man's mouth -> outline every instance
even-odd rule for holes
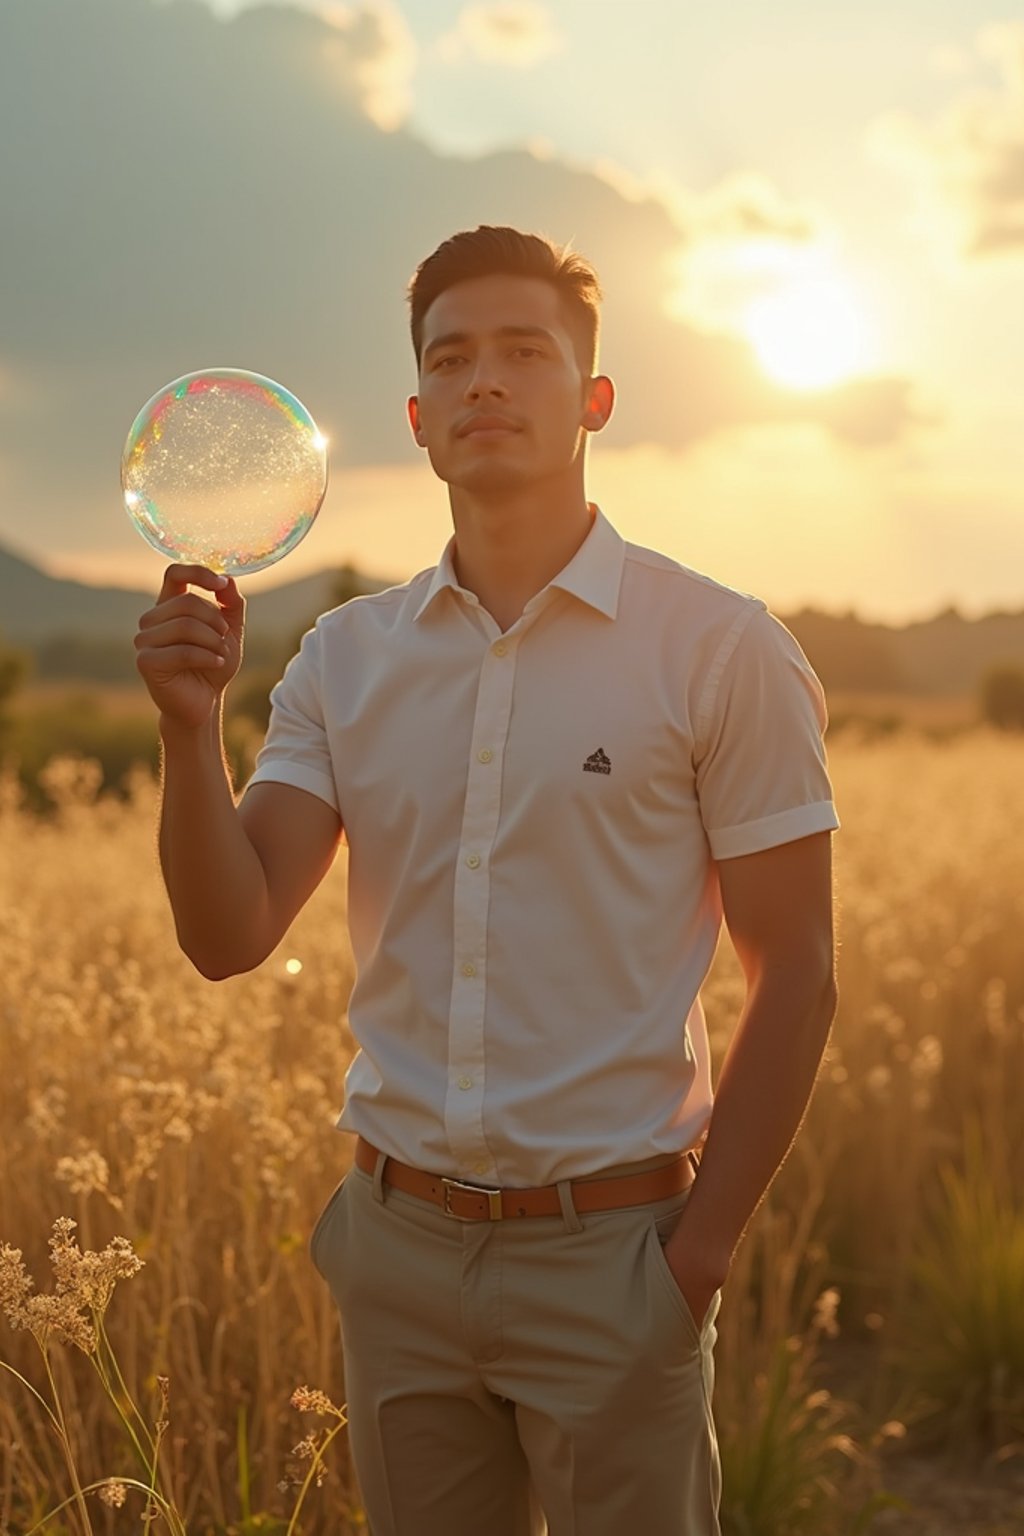
[[[479,435],[492,436],[517,432],[519,428],[514,424],[506,419],[494,416],[479,416],[472,419],[459,429],[457,436],[464,437]]]

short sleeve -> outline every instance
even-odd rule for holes
[[[322,633],[317,625],[304,635],[298,652],[289,662],[282,677],[270,693],[271,713],[268,729],[247,787],[260,782],[277,782],[291,785],[316,795],[340,812],[323,706]]]
[[[823,737],[829,720],[823,688],[793,634],[760,603],[740,616],[719,647],[705,684],[698,712],[695,758],[697,795],[712,856],[717,860],[742,856],[840,826],[834,805]]]

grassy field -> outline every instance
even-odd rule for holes
[[[65,1443],[81,1486],[112,1476],[156,1482],[171,1512],[155,1526],[202,1536],[285,1536],[310,1462],[292,1449],[338,1422],[291,1406],[294,1389],[307,1384],[344,1403],[344,1376],[333,1306],[305,1251],[311,1224],[340,1176],[346,1142],[332,1129],[351,1043],[344,1017],[351,981],[342,857],[275,954],[253,975],[210,985],[178,953],[155,854],[155,787],[140,771],[125,802],[97,797],[97,771],[60,760],[47,770],[54,817],[29,816],[11,779],[0,789],[0,1098],[7,1176],[0,1184],[0,1241],[19,1249],[41,1292],[53,1288],[46,1241],[57,1218],[72,1217],[83,1249],[98,1251],[122,1233],[144,1264],[105,1295],[125,1255],[81,1265],[58,1233],[56,1254],[69,1290],[35,1318],[48,1350],[0,1319],[0,1358],[26,1378],[0,1373],[0,1527],[21,1536],[73,1490]],[[906,732],[878,738],[849,726],[828,746],[843,830],[835,838],[840,1007],[811,1107],[795,1146],[750,1226],[725,1289],[719,1327],[715,1408],[723,1460],[725,1536],[852,1536],[858,1531],[947,1536],[1009,1536],[1024,1523],[1024,944],[1024,739],[976,729],[939,741]],[[342,1430],[327,1451],[328,1480],[305,1497],[293,1530],[344,1536],[363,1530]],[[724,939],[704,992],[717,1065],[744,996],[738,964]],[[45,1528],[49,1533],[135,1529],[146,1495],[130,1490],[120,1511],[86,1492]],[[75,1298],[98,1300],[104,1326],[92,1349],[54,1342],[52,1328],[74,1326]],[[17,1264],[8,1252],[0,1269],[0,1298],[16,1310]],[[159,1439],[159,1480],[150,1477],[148,1435]]]

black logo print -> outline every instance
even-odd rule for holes
[[[611,771],[610,759],[605,753],[602,747],[593,752],[582,765],[585,771],[609,775]]]

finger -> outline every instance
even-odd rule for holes
[[[215,611],[210,621],[187,616],[168,620],[142,629],[134,636],[136,648],[164,648],[181,643],[190,643],[204,648],[225,650],[224,637],[227,631],[227,625]]]
[[[238,632],[241,628],[245,612],[245,600],[232,577],[226,577],[224,586],[215,592],[215,600],[230,628]]]
[[[171,673],[182,673],[188,671],[217,669],[225,665],[225,657],[208,649],[189,645],[181,645],[172,647],[148,648],[138,651],[136,667],[145,676],[165,678]]]
[[[229,627],[228,623],[214,603],[197,593],[189,592],[160,602],[140,616],[139,629],[148,630],[173,618],[190,617],[212,627],[221,633],[226,633]]]
[[[229,578],[201,565],[183,564],[172,564],[166,568],[158,600],[160,602],[184,593],[189,586],[196,586],[215,593],[225,586]]]

